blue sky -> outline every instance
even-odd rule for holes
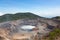
[[[17,12],[31,12],[40,16],[47,17],[49,17],[60,16],[60,0],[0,0],[0,15],[2,15],[8,13],[12,13],[13,14]]]

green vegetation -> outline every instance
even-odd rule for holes
[[[2,16],[0,16],[0,22],[8,21],[21,19],[26,18],[34,19],[35,18],[39,18],[41,16],[38,16],[29,12],[25,12],[27,13],[22,13],[10,14],[6,14]]]
[[[60,36],[60,29],[57,28],[55,29],[51,32],[49,34],[49,40],[54,40],[58,37]]]

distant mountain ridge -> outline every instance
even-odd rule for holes
[[[2,16],[0,16],[0,22],[9,21],[21,19],[26,18],[34,19],[39,18],[41,17],[39,16],[29,12],[25,12],[27,13],[22,13],[10,14],[6,14]]]
[[[60,16],[55,16],[57,17],[53,17],[52,19],[60,20]]]

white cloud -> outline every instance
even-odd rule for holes
[[[14,9],[9,11],[9,10],[4,12],[0,12],[0,16],[7,13],[11,13],[22,12],[31,12],[38,15],[45,17],[49,17],[60,16],[60,7],[51,7],[53,8],[49,7],[39,7],[41,8],[36,7],[38,8],[26,9]]]
[[[4,15],[4,13],[2,12],[0,12],[0,16]]]
[[[41,16],[45,17],[49,17],[60,16],[60,7],[56,7],[54,8],[46,8],[38,10],[34,12],[32,13],[34,13]]]

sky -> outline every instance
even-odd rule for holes
[[[58,16],[60,16],[60,0],[0,0],[0,16],[5,14],[8,13],[15,14],[13,13],[22,12],[30,12],[43,17],[49,17],[47,18]]]

